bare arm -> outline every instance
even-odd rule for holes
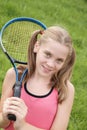
[[[68,83],[68,95],[65,101],[62,102],[62,104],[58,104],[58,109],[57,114],[52,126],[51,130],[67,130],[67,128],[69,120],[70,115],[72,108],[74,97],[74,88],[72,84],[70,83]]]
[[[12,68],[8,70],[4,79],[4,81],[2,87],[2,92],[0,104],[0,128],[8,126],[8,125],[10,122],[7,118],[6,116],[5,118],[5,114],[3,112],[3,106],[4,102],[7,98],[12,96],[12,88],[15,82],[15,74],[13,69]]]

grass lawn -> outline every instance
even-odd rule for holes
[[[73,40],[74,46],[76,50],[76,61],[72,77],[72,83],[74,84],[75,88],[75,98],[73,107],[69,123],[68,130],[87,130],[87,64],[86,60],[87,54],[86,48],[87,44],[87,1],[85,0],[61,0],[36,0],[14,0],[16,1],[10,0],[0,0],[0,28],[9,20],[15,17],[32,17],[41,21],[48,26],[55,25],[60,25],[66,27],[69,32],[70,33]],[[1,92],[1,88],[4,77],[7,70],[11,66],[9,62],[3,54],[0,48],[0,94]]]

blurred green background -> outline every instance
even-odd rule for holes
[[[72,80],[73,85],[74,83],[75,89],[75,98],[73,107],[69,123],[68,130],[87,130],[87,60],[86,62],[87,54],[87,8],[87,0],[41,0],[0,0],[0,30],[4,24],[9,20],[16,17],[32,17],[41,21],[48,26],[55,25],[60,25],[65,27],[69,32],[72,38],[74,46],[76,50],[76,62],[74,68]],[[10,63],[0,49],[0,92],[1,94],[2,84],[3,80],[6,72],[9,67],[11,67]]]

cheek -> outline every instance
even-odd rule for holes
[[[43,55],[38,53],[36,59],[36,60],[38,63],[42,63],[46,61],[46,60]]]
[[[59,70],[60,72],[60,68],[61,70],[64,64],[60,64],[56,66],[57,73]]]

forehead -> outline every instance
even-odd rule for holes
[[[50,52],[51,54],[59,58],[60,56],[60,58],[64,58],[64,60],[67,56],[69,51],[69,48],[66,46],[55,41],[51,39],[49,41],[45,41],[47,42],[41,44],[43,50]]]

